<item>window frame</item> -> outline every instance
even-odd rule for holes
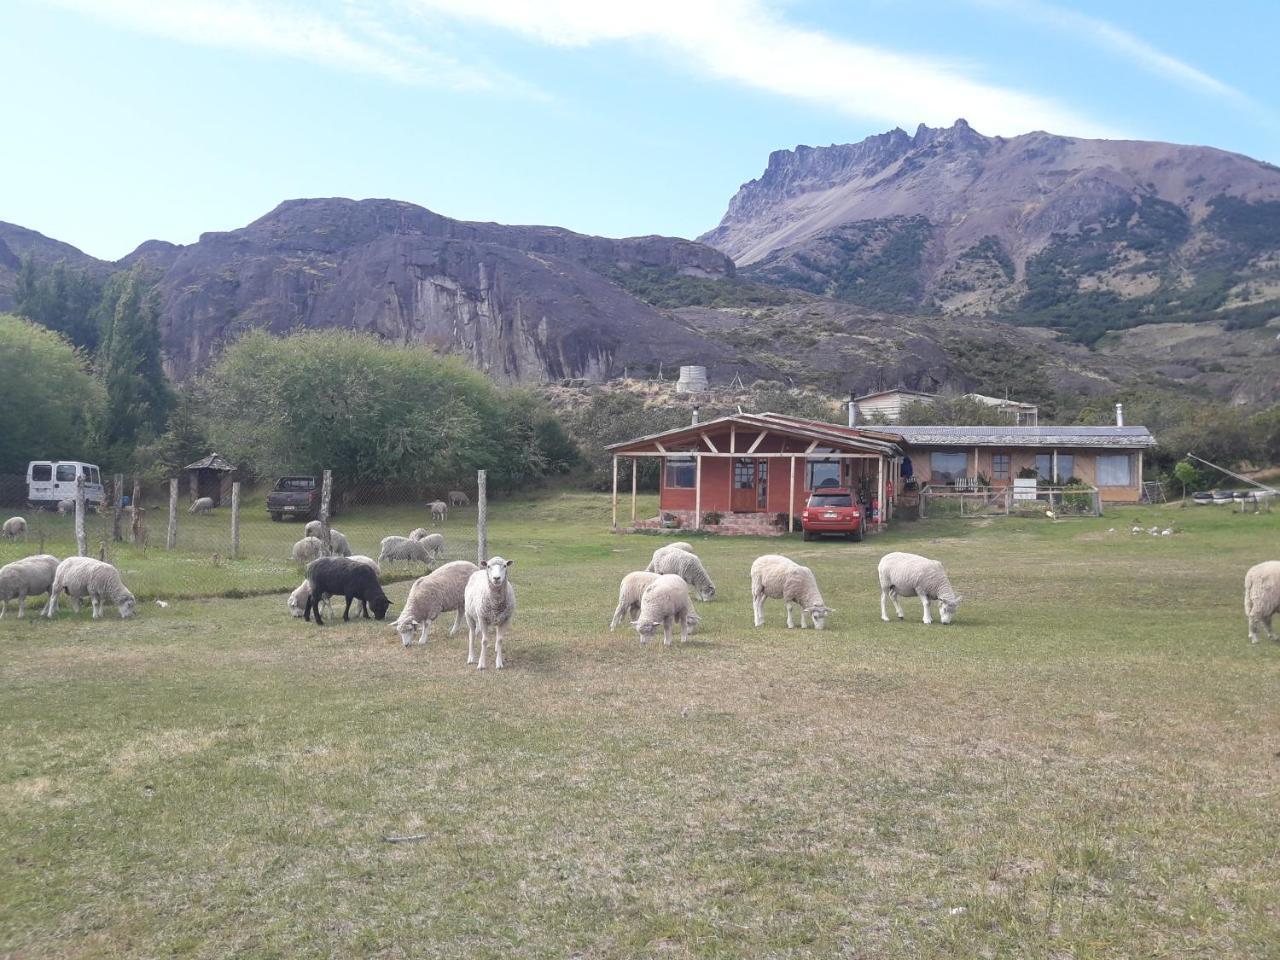
[[[1095,458],[1095,486],[1100,488],[1104,487],[1113,488],[1130,488],[1135,486],[1134,479],[1135,467],[1133,453],[1117,453],[1115,454],[1098,454]],[[1126,483],[1106,483],[1102,482],[1103,468],[1103,463],[1106,460],[1118,461],[1123,460],[1126,466],[1125,471],[1127,479]]]
[[[930,473],[929,483],[941,483],[947,485],[954,485],[956,478],[968,478],[968,453],[961,450],[932,450],[929,457]],[[940,471],[935,465],[936,457],[959,458],[962,462],[958,473],[954,471]],[[944,479],[940,474],[946,474]]]
[[[691,455],[682,455],[678,453],[664,457],[663,478],[663,489],[678,490],[695,490],[697,485],[697,458]],[[679,476],[673,472],[682,468],[689,470],[689,482],[684,484],[673,481],[673,476]]]
[[[992,453],[992,480],[1007,480],[1011,479],[1012,473],[1012,455],[1009,453]],[[1003,466],[998,462],[1003,460]]]

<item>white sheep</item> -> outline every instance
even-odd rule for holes
[[[443,522],[447,520],[447,513],[449,504],[444,501],[438,500],[432,502],[428,505],[431,513],[431,518],[433,522]]]
[[[307,601],[311,592],[309,580],[304,580],[301,585],[292,592],[286,602],[292,617],[303,618]],[[380,565],[370,557],[362,555],[353,555],[348,559],[370,566],[380,578],[381,572]],[[324,616],[332,616],[331,598],[325,596],[321,601],[325,607]]]
[[[683,578],[676,574],[661,574],[642,591],[639,616],[632,622],[642,642],[654,636],[658,627],[662,626],[664,633],[664,645],[671,645],[673,623],[679,622],[681,643],[686,643],[690,629],[700,621],[697,614],[693,611],[689,596],[689,587]]]
[[[331,527],[329,533],[329,551],[327,555],[351,557],[351,550],[347,538],[341,532]],[[317,538],[323,541],[323,524],[318,520],[308,521],[304,529],[304,536]]]
[[[937,600],[941,622],[945,625],[950,623],[962,599],[953,589],[940,562],[910,553],[894,552],[885,555],[879,562],[878,575],[881,588],[881,616],[885,623],[889,621],[885,604],[886,597],[891,598],[899,620],[905,618],[899,596],[920,596],[923,604],[923,623],[932,624],[930,602]]]
[[[291,553],[292,561],[301,564],[306,564],[318,558],[327,555],[322,539],[312,536],[305,536],[294,544]]]
[[[58,565],[51,588],[51,595],[45,610],[45,616],[51,618],[57,614],[60,593],[65,590],[78,613],[82,596],[90,596],[94,619],[101,618],[104,601],[115,605],[122,620],[133,616],[136,602],[134,596],[123,584],[119,571],[112,565],[94,558],[77,556],[64,559]]]
[[[676,574],[682,577],[696,592],[699,600],[706,601],[713,599],[716,591],[714,584],[697,555],[683,549],[669,547],[656,552],[651,563],[652,571],[661,574]]]
[[[425,644],[430,627],[441,614],[450,610],[455,611],[455,618],[449,637],[456,632],[464,616],[466,588],[471,576],[482,568],[464,559],[445,564],[432,573],[415,581],[411,588],[400,616],[392,625],[399,635],[404,646],[411,645],[414,633],[420,629],[419,644]]]
[[[649,572],[655,572],[657,562],[660,555],[673,550],[678,550],[690,553],[694,553],[692,545],[687,542],[681,541],[677,541],[671,543],[665,544],[655,549],[650,562],[646,569]]]
[[[423,542],[431,554],[433,563],[442,554],[444,546],[444,538],[442,534],[430,533],[424,528],[417,528],[409,534],[409,539]]]
[[[468,494],[463,491],[458,490],[448,491],[448,505],[452,507],[457,507],[469,505],[470,501]]]
[[[1280,561],[1266,561],[1253,566],[1246,573],[1244,602],[1250,641],[1256,644],[1264,630],[1269,640],[1277,640],[1271,625],[1272,617],[1280,610]]]
[[[508,577],[509,568],[514,562],[496,556],[489,559],[484,566],[470,576],[464,594],[464,607],[468,630],[468,664],[477,662],[474,650],[474,638],[479,634],[480,648],[477,669],[484,670],[488,629],[494,628],[495,669],[503,669],[502,644],[506,627],[510,624],[516,609],[515,590]]]
[[[431,561],[431,549],[425,542],[398,536],[387,536],[381,542],[380,547],[379,562],[388,563],[400,561],[413,562],[418,562],[429,565]]]
[[[360,555],[352,554],[347,557],[352,561],[362,563],[372,568],[377,576],[381,577],[381,566],[376,560],[366,555]]]
[[[640,606],[640,598],[645,588],[660,576],[650,571],[636,571],[625,575],[620,584],[618,602],[610,626],[612,633],[624,619],[629,619],[638,614]]]
[[[49,555],[36,555],[23,558],[0,567],[0,620],[4,617],[9,599],[18,599],[18,619],[24,618],[27,597],[50,592],[59,562],[56,557]]]
[[[800,609],[800,629],[806,628],[806,616],[811,617],[815,629],[822,630],[832,609],[826,606],[812,570],[780,555],[768,554],[755,559],[751,568],[751,590],[755,626],[764,626],[764,602],[766,598],[784,600],[788,628],[793,628],[793,604]]]
[[[20,516],[15,516],[6,520],[0,530],[0,536],[7,540],[16,541],[21,537],[25,542],[28,526],[26,520]]]
[[[212,498],[208,497],[201,497],[192,502],[189,509],[189,514],[201,514],[206,513],[214,509],[214,503]]]
[[[76,499],[63,499],[57,503],[57,512],[61,515],[74,514],[76,506]]]
[[[425,528],[419,527],[409,533],[408,538],[412,540],[420,540],[429,535],[429,531]]]

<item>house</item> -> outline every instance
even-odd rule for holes
[[[940,395],[901,388],[896,388],[867,394],[853,398],[858,421],[874,420],[896,424],[907,406],[914,403],[932,405]],[[1038,407],[1034,404],[974,393],[963,394],[963,399],[996,408],[1015,426],[1038,426]]]
[[[888,489],[895,483],[902,452],[895,437],[878,429],[844,427],[833,424],[768,413],[756,415],[738,413],[608,446],[613,456],[613,528],[618,528],[618,468],[620,459],[660,458],[663,462],[660,483],[660,514],[678,519],[682,527],[701,529],[710,513],[720,515],[717,529],[724,533],[779,534],[791,528],[813,489],[822,486],[850,486],[870,505],[886,504]],[[659,526],[662,518],[638,519],[636,515],[636,470],[632,469],[631,523],[635,526]],[[887,510],[868,517],[874,528],[888,520]],[[775,522],[779,516],[787,518],[781,526]]]
[[[1038,426],[1038,407],[1034,404],[974,393],[963,394],[964,399],[995,408],[1007,419],[1011,425],[1020,426]]]

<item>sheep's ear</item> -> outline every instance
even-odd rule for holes
[[[509,567],[514,564],[515,560],[506,560],[505,563],[505,567]]]

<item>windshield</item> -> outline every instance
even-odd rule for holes
[[[852,506],[851,496],[848,494],[816,494],[811,497],[809,504],[810,507],[848,507]]]

